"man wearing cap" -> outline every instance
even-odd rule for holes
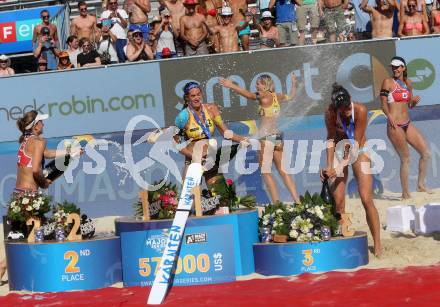
[[[232,19],[233,13],[231,7],[227,6],[222,8],[220,15],[222,19],[222,24],[208,29],[215,34],[219,34],[220,40],[220,53],[224,53],[233,52],[239,51],[238,35],[237,31],[239,31],[247,27],[252,18],[248,16],[245,22],[238,21],[238,24],[232,23]]]
[[[33,54],[38,63],[42,58],[46,61],[47,65],[47,69],[51,70],[55,70],[57,67],[57,58],[59,51],[56,46],[56,42],[52,39],[50,35],[50,31],[48,27],[41,27],[41,34],[37,43],[34,43],[33,48],[34,46]],[[42,71],[39,68],[38,71]]]
[[[129,30],[134,30],[139,29],[142,33],[145,42],[148,38],[148,36],[150,28],[148,21],[148,15],[151,11],[151,5],[150,0],[125,0],[124,4],[124,8],[129,16]]]
[[[376,0],[376,6],[374,7],[369,5],[367,0],[363,0],[361,4],[361,9],[370,15],[371,19],[372,27],[372,38],[393,38],[393,24],[394,10],[398,9],[397,4],[394,0]]]
[[[271,10],[276,6],[276,25],[279,31],[280,45],[282,47],[296,45],[298,41],[298,34],[296,28],[296,12],[295,5],[299,5],[302,3],[298,3],[302,0],[271,0],[269,4],[269,9]]]
[[[102,13],[101,18],[106,19],[111,19],[113,24],[111,28],[111,32],[117,37],[116,44],[116,50],[119,62],[122,63],[126,61],[126,57],[124,51],[124,46],[126,45],[127,41],[126,29],[128,25],[128,16],[127,12],[123,9],[118,9],[118,0],[109,0],[107,6],[107,10]]]
[[[181,17],[180,22],[180,35],[182,39],[185,43],[185,54],[188,56],[200,55],[209,54],[208,48],[205,40],[208,35],[208,31],[205,18],[202,14],[196,13],[196,6],[199,3],[195,0],[185,0],[183,4],[185,5],[186,11],[185,15]]]
[[[175,43],[174,43],[176,35],[175,34],[174,29],[171,24],[171,17],[170,13],[168,9],[161,10],[162,19],[160,25],[154,30],[154,34],[157,44],[155,49],[156,59],[173,57],[177,56],[176,53]]]
[[[150,60],[154,59],[154,55],[151,48],[148,43],[147,43],[143,40],[143,36],[142,32],[138,29],[132,32],[133,40],[133,42],[128,45],[127,46],[126,53],[127,51],[127,57],[128,61],[133,62]]]
[[[70,28],[71,35],[75,35],[80,39],[84,37],[89,39],[94,43],[96,40],[97,34],[99,33],[99,29],[97,27],[97,21],[95,15],[88,14],[87,5],[85,1],[78,1],[78,8],[80,15],[72,20]]]
[[[14,75],[15,73],[14,69],[10,67],[11,63],[10,58],[7,56],[3,54],[1,55],[0,56],[0,77],[4,77]]]
[[[246,16],[245,15],[248,10],[247,0],[225,0],[225,6],[229,6],[232,10],[232,24],[236,24],[240,25],[245,23]],[[238,35],[240,39],[243,50],[249,50],[249,40],[251,32],[249,25],[248,24],[239,31]],[[253,15],[247,15],[251,17]]]
[[[34,44],[37,43],[40,37],[42,32],[42,28],[48,28],[50,37],[57,45],[58,41],[57,28],[55,24],[50,23],[50,15],[48,10],[43,10],[40,12],[40,16],[42,20],[42,23],[36,26],[33,31],[33,36],[32,41]]]

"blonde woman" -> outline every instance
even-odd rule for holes
[[[278,128],[278,118],[280,114],[280,103],[290,101],[294,99],[296,95],[297,80],[295,75],[292,73],[292,86],[289,95],[276,93],[274,83],[271,77],[267,74],[263,74],[257,79],[256,86],[257,91],[253,93],[235,84],[231,81],[223,78],[220,82],[223,86],[229,88],[248,99],[256,100],[259,104],[259,114],[261,117],[259,132],[259,136],[261,147],[259,154],[259,161],[262,172],[263,179],[269,191],[272,202],[280,201],[276,183],[271,173],[272,159],[275,163],[275,166],[292,197],[293,201],[299,204],[300,200],[296,188],[295,182],[285,170],[282,165],[283,147],[283,139],[282,134]]]

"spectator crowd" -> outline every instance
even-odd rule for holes
[[[156,16],[149,18],[151,11],[151,0],[103,0],[105,8],[99,18],[88,11],[87,3],[83,0],[78,2],[79,15],[71,21],[70,34],[66,41],[67,49],[60,51],[56,25],[50,22],[51,16],[47,10],[40,11],[41,23],[34,28],[33,37],[33,54],[37,64],[37,71],[60,70],[111,64],[217,53],[228,53],[242,50],[272,48],[318,43],[322,41],[335,42],[341,41],[386,38],[424,35],[432,33],[440,33],[440,1],[434,0],[364,0],[281,0],[244,0],[158,0],[160,7]],[[14,74],[9,57],[5,55],[0,55],[0,77]]]

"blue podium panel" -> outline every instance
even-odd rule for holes
[[[165,272],[164,280],[168,281],[169,275],[174,276],[173,285],[182,285],[208,284],[235,281],[235,263],[234,258],[232,225],[216,225],[212,226],[186,227],[184,234],[177,263],[174,272]],[[151,230],[121,233],[122,261],[124,286],[152,286],[167,240],[169,228],[162,230]]]
[[[333,238],[329,241],[310,243],[291,242],[285,243],[262,243],[254,244],[254,250],[255,272],[264,275],[281,275],[285,276],[299,274],[309,272],[325,272],[338,269],[349,269],[368,264],[368,247],[367,236],[365,232],[357,232],[353,237],[345,238],[341,237]]]
[[[254,272],[253,244],[258,242],[258,213],[256,209],[252,210],[239,210],[231,214],[209,216],[197,217],[190,217],[186,225],[187,229],[191,229],[195,227],[213,226],[218,227],[228,225],[231,227],[232,235],[231,240],[234,260],[235,276],[247,275]],[[157,220],[147,221],[137,220],[133,218],[120,218],[115,221],[116,234],[123,237],[123,234],[143,230],[157,230],[170,229],[173,220]],[[225,237],[221,237],[215,244],[221,245]],[[122,248],[122,257],[125,258],[126,249]],[[126,282],[125,271],[124,272],[124,282]],[[191,254],[196,255],[191,250]],[[220,232],[222,228],[218,228]]]
[[[5,242],[10,290],[23,290],[49,292],[96,289],[106,287],[122,280],[120,239],[118,236],[108,238],[58,243],[36,243],[32,244],[15,242]]]

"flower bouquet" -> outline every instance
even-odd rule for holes
[[[222,176],[219,176],[214,184],[210,184],[209,187],[210,192],[213,196],[220,195],[220,207],[228,207],[230,212],[237,210],[241,206],[248,208],[254,208],[256,204],[256,200],[255,196],[251,195],[246,195],[242,197],[237,197],[235,185],[232,179],[226,179]]]
[[[52,211],[53,214],[50,219],[48,224],[44,225],[44,233],[45,239],[54,239],[55,230],[57,227],[61,227],[64,229],[65,237],[69,234],[73,226],[73,223],[68,223],[67,218],[69,214],[75,213],[80,215],[80,210],[75,204],[65,201],[63,203],[59,203],[53,206]],[[81,234],[83,239],[89,239],[94,236],[95,228],[94,222],[85,215],[81,215],[80,228]]]
[[[279,235],[288,236],[288,240],[292,240],[302,242],[321,241],[321,228],[325,226],[330,228],[333,235],[337,231],[338,223],[333,214],[331,205],[325,203],[318,194],[311,195],[308,191],[305,195],[300,197],[302,204],[286,205],[279,203],[274,204],[266,207],[260,219],[260,227],[265,228],[270,228],[272,236]]]
[[[20,193],[13,193],[12,197],[7,207],[7,223],[10,224],[10,230],[11,238],[25,238],[30,230],[26,224],[26,222],[30,217],[39,219],[44,222],[46,213],[50,211],[50,197],[40,192],[34,192],[27,191]],[[7,237],[9,237],[8,233]]]
[[[155,191],[148,191],[148,198],[150,213],[150,217],[154,219],[169,219],[174,218],[178,203],[178,193],[177,186],[172,184],[168,182],[159,189]],[[140,200],[134,204],[135,216],[139,217],[143,216],[142,204]],[[155,182],[154,185],[158,185],[158,182]]]

